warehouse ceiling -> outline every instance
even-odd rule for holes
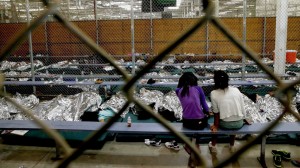
[[[201,4],[201,0],[151,0],[153,3],[158,1],[161,2],[175,2],[176,4],[170,7],[155,8],[152,4],[152,10],[148,8],[149,11],[145,11],[145,5],[150,5],[150,0],[57,0],[60,4],[60,12],[64,14],[69,20],[84,20],[105,19],[129,19],[134,15],[134,19],[165,18],[193,18],[203,16]],[[272,0],[249,0],[245,1],[241,0],[213,0],[216,8],[216,15],[220,17],[243,17],[244,15],[248,17],[274,17],[276,12],[276,1]],[[46,8],[40,0],[0,0],[0,22],[10,23],[11,22],[27,22],[28,17],[31,20],[37,17]],[[288,8],[289,16],[300,16],[300,0],[289,0],[289,6]]]

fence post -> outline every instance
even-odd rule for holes
[[[287,8],[288,10],[288,1],[284,0],[277,0],[276,3],[276,24],[275,39],[274,68],[274,73],[280,75],[284,75],[285,73],[286,54],[287,34],[288,13]]]

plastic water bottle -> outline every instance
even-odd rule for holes
[[[127,126],[130,127],[131,127],[132,122],[131,119],[130,115],[127,119]]]

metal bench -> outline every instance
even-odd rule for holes
[[[171,132],[159,123],[132,123],[132,127],[127,127],[127,122],[115,122],[107,131],[111,133],[142,134],[171,134]],[[188,136],[190,135],[213,134],[258,134],[265,128],[270,124],[268,123],[254,123],[250,125],[244,125],[241,129],[237,130],[219,130],[215,133],[212,133],[209,127],[202,130],[193,130],[187,129],[182,127],[182,123],[169,123],[174,127],[176,131],[180,132]],[[93,131],[98,129],[102,127],[103,123],[99,122],[63,121],[45,121],[50,128],[57,130],[72,130],[89,131]],[[27,120],[0,120],[0,129],[5,130],[40,130],[41,128],[31,121]],[[268,131],[268,134],[277,134],[296,133],[300,133],[300,122],[280,122],[272,129]],[[267,134],[262,138],[260,155],[258,159],[262,167],[267,167],[265,161],[265,149]],[[58,150],[55,154],[59,155]]]

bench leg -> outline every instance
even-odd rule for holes
[[[262,138],[261,146],[260,157],[257,158],[259,162],[263,168],[267,168],[267,166],[265,160],[265,152],[266,140],[267,136],[265,134]]]
[[[62,159],[60,147],[56,142],[55,149],[55,153],[56,153],[55,157],[50,158],[55,161],[57,160],[61,160]]]

